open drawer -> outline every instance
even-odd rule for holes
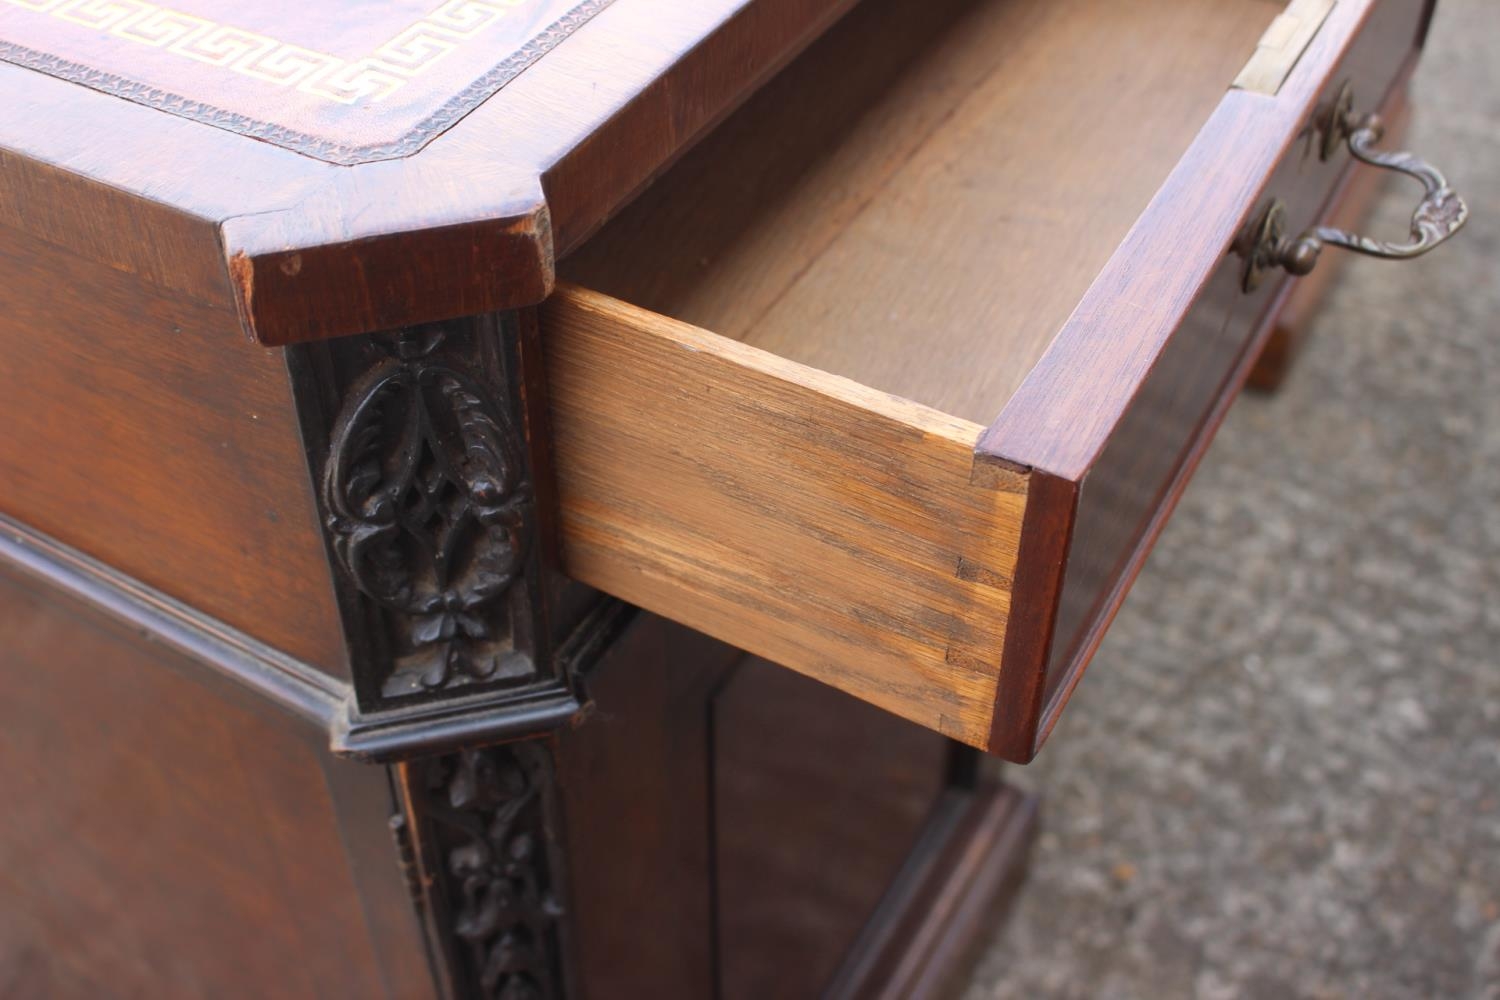
[[[1263,0],[981,0],[970,3],[866,0],[558,268],[564,282],[540,312],[551,397],[565,569],[578,579],[1013,761],[1030,759],[1047,733],[1253,359],[1265,312],[1286,274],[1253,241],[1273,197],[1290,235],[1315,222],[1349,162],[1331,108],[1346,89],[1359,109],[1374,111],[1403,83],[1426,21],[1421,0],[1299,0],[1289,8]]]

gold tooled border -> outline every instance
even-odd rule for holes
[[[0,60],[158,110],[260,140],[329,163],[351,165],[411,155],[446,130],[610,4],[613,0],[583,0],[456,94],[395,141],[379,144],[351,145],[233,112],[137,81],[0,39]]]

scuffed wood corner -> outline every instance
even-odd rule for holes
[[[1277,16],[1265,32],[1254,53],[1232,84],[1232,88],[1272,96],[1276,94],[1330,13],[1337,0],[1291,0],[1284,12]]]
[[[540,198],[492,218],[352,234],[324,243],[304,220],[315,212],[294,210],[230,218],[220,225],[225,262],[242,327],[251,341],[269,348],[534,306],[550,296],[555,279],[552,229],[548,207]]]
[[[1010,462],[997,456],[976,450],[970,475],[970,485],[1021,495],[1026,495],[1032,469]]]
[[[235,251],[228,258],[228,270],[235,301],[245,334],[253,343],[256,339],[252,324],[249,320],[254,293],[254,270],[253,263],[247,254],[242,251]]]

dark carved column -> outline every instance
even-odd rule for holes
[[[549,1000],[563,996],[565,971],[561,959],[564,928],[552,762],[545,742],[530,741],[452,754],[403,764],[397,770],[403,809],[396,822],[416,870],[414,883],[434,949],[455,995],[490,1000]]]
[[[304,346],[288,353],[345,629],[354,693],[346,731],[335,735],[335,749],[348,755],[388,760],[543,732],[572,716],[579,708],[570,682],[552,652],[547,596],[554,588],[551,512],[539,425],[545,420],[534,350],[534,333],[515,315],[477,317]]]
[[[565,580],[557,569],[540,358],[533,315],[525,313],[476,317],[289,348],[287,355],[349,654],[352,681],[346,717],[333,733],[333,749],[343,755],[394,763],[396,862],[403,867],[444,995],[529,1000],[564,996],[562,873],[549,734],[579,712],[579,673],[605,649],[633,610]]]

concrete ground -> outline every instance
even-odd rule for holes
[[[1059,726],[1034,766],[1009,771],[1016,782],[1045,792],[1044,829],[1024,896],[989,946],[965,999],[1206,997],[1500,998],[1500,1],[1442,0],[1414,89],[1416,117],[1408,145],[1440,164],[1471,205],[1471,224],[1451,245],[1418,262],[1353,262],[1330,297],[1300,363],[1277,397],[1246,396],[1234,409]],[[1405,233],[1412,188],[1388,187],[1375,226],[1393,238]]]

